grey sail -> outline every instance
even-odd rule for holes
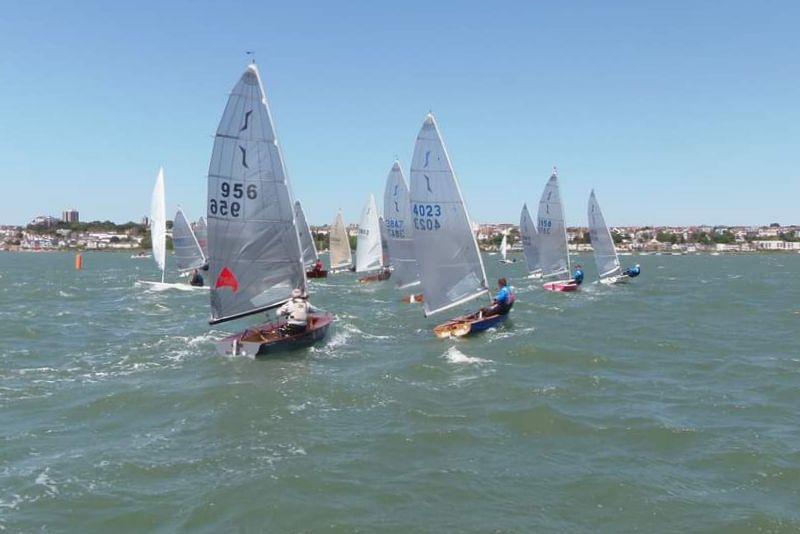
[[[420,283],[418,265],[415,257],[411,229],[411,208],[409,200],[409,190],[401,169],[399,162],[395,161],[388,175],[384,196],[384,228],[391,262],[393,269],[392,279],[396,282],[397,287],[402,289],[416,285]]]
[[[206,258],[208,257],[207,240],[207,227],[205,219],[201,216],[195,224],[194,230],[195,236],[199,244],[203,254]]]
[[[599,277],[604,278],[621,274],[620,264],[612,237],[606,224],[601,210],[595,195],[594,190],[592,190],[588,202],[588,215],[590,238],[593,250]]]
[[[520,231],[524,256],[530,273],[541,273],[542,270],[540,258],[540,252],[538,242],[538,233],[534,222],[531,217],[526,204],[524,204],[522,210],[520,220]]]
[[[382,257],[382,262],[385,267],[388,267],[390,264],[390,256],[388,248],[388,235],[384,221],[383,217],[379,217],[379,224],[381,241]]]
[[[297,227],[302,249],[302,254],[304,266],[308,269],[315,264],[318,258],[318,254],[310,228],[308,224],[300,202],[296,201],[294,205],[295,209],[295,215]]]
[[[537,225],[538,239],[540,251],[540,258],[543,277],[559,276],[570,272],[569,257],[568,253],[566,229],[557,175],[555,168],[544,189],[539,205]]]
[[[199,243],[191,227],[182,210],[178,209],[174,219],[172,231],[172,237],[174,249],[174,258],[178,271],[186,271],[199,268],[204,265],[206,260]]]
[[[211,279],[212,324],[249,315],[272,308],[288,300],[294,288],[305,290],[306,282],[300,243],[294,217],[293,198],[257,67],[253,64],[248,66],[231,93],[217,130],[209,169],[207,217],[208,221],[209,272]]]
[[[349,240],[349,236],[340,211],[337,215],[336,219],[330,229],[329,234],[329,243],[330,267],[332,270],[345,268],[350,266],[352,262],[352,254]]]
[[[433,115],[429,113],[423,124],[416,141],[411,167],[410,199],[411,203],[414,251],[420,269],[425,305],[426,316],[446,310],[487,293],[486,277],[483,264],[454,171]]]

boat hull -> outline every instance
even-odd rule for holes
[[[217,343],[217,350],[222,355],[246,356],[263,357],[284,352],[299,350],[312,346],[326,337],[333,318],[332,314],[325,313],[323,314],[308,314],[309,325],[305,332],[289,336],[283,334],[281,330],[287,323],[283,321],[272,323],[267,323],[250,328],[242,332],[228,336]]]
[[[310,270],[306,272],[307,279],[308,278],[327,278],[328,274],[327,270],[318,271],[314,270]]]
[[[617,276],[612,276],[600,279],[600,283],[606,285],[611,285],[622,284],[627,283],[630,279],[630,277],[626,275],[615,275]]]
[[[424,295],[422,294],[413,294],[402,297],[402,302],[411,304],[416,303],[423,303],[424,301]]]
[[[542,286],[545,290],[555,292],[573,292],[577,290],[579,286],[572,280],[565,280],[561,281],[555,281],[546,283]]]
[[[384,271],[382,272],[360,278],[358,282],[365,283],[388,280],[391,276],[391,271]]]
[[[177,290],[182,291],[208,291],[210,286],[193,286],[185,282],[171,283],[152,281],[138,280],[135,284],[141,287],[149,288],[155,291]]]

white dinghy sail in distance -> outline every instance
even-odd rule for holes
[[[418,135],[412,160],[410,176],[410,196],[414,255],[419,266],[423,290],[425,315],[429,316],[452,308],[486,294],[488,290],[483,264],[459,187],[447,152],[432,113],[428,114]]]
[[[210,325],[241,318],[278,307],[291,298],[293,290],[306,291],[306,278],[291,189],[258,69],[254,63],[246,68],[230,95],[216,133],[213,150],[209,166],[207,216],[208,220],[209,270],[212,281],[210,300],[212,312]],[[282,334],[282,322],[261,325],[226,338],[217,346],[222,353],[260,355],[269,351],[299,347],[301,342],[313,343],[325,335],[332,317],[325,313],[318,317],[310,315],[306,333],[290,336]]]
[[[381,269],[383,265],[380,225],[377,210],[376,202],[374,196],[370,194],[363,209],[358,231],[356,254],[356,270],[359,274]]]
[[[555,167],[544,189],[539,205],[537,221],[538,242],[540,246],[540,258],[543,278],[561,278],[553,282],[545,283],[545,289],[560,291],[577,289],[570,277],[571,269],[568,251],[566,228],[560,194],[557,172]]]
[[[185,272],[203,267],[206,263],[206,259],[197,238],[183,212],[179,207],[175,216],[173,224],[172,235],[174,250],[174,256],[177,269],[180,272]]]
[[[538,233],[534,222],[531,217],[526,204],[524,204],[520,216],[520,231],[523,250],[529,273],[528,278],[542,278],[542,272],[539,247],[538,242]]]
[[[395,161],[387,177],[384,199],[384,222],[389,252],[393,269],[392,275],[398,288],[403,290],[420,284],[419,270],[415,256],[411,230],[411,209],[409,199],[409,190],[398,161]]]
[[[600,282],[606,284],[612,284],[622,281],[628,277],[623,276],[613,239],[606,224],[594,191],[592,190],[589,198],[587,212],[589,226],[590,238]]]
[[[194,233],[202,251],[204,257],[207,258],[208,256],[207,241],[207,226],[204,217],[200,217],[195,225]]]
[[[166,223],[164,173],[162,166],[159,171],[153,191],[151,199],[150,219],[149,223],[151,234],[151,241],[153,256],[155,262],[161,272],[161,283],[165,282],[166,256]]]
[[[318,259],[318,254],[310,228],[301,205],[300,201],[295,201],[294,205],[296,222],[301,244],[303,261],[305,268],[308,269],[312,267]]]
[[[329,233],[329,253],[330,267],[331,271],[342,270],[349,267],[352,263],[352,253],[347,229],[344,223],[342,214],[340,209]]]

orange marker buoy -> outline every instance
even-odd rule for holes
[[[78,270],[82,270],[82,256],[79,252],[75,257],[75,269]]]

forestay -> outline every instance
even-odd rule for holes
[[[305,267],[309,268],[315,264],[318,258],[318,254],[310,228],[308,224],[303,210],[299,201],[294,203],[296,224],[301,245],[303,262]]]
[[[193,231],[182,210],[179,208],[177,212],[173,223],[172,236],[174,251],[174,257],[178,271],[186,271],[199,268],[204,265],[206,260],[199,243]]]
[[[195,224],[194,233],[202,251],[204,257],[207,258],[208,256],[207,241],[207,227],[205,219],[201,216]]]
[[[540,259],[540,254],[538,242],[538,233],[535,225],[530,215],[526,204],[524,204],[522,210],[520,218],[520,231],[522,242],[523,251],[526,261],[529,273],[540,273],[542,269]]]
[[[151,201],[149,226],[151,234],[151,241],[153,256],[155,262],[162,273],[162,282],[164,281],[166,254],[166,225],[165,202],[164,171],[160,168],[152,194]]]
[[[346,227],[344,223],[341,211],[340,210],[329,232],[329,243],[330,265],[331,270],[344,268],[350,266],[352,261],[352,254],[348,235]]]
[[[382,252],[380,227],[374,195],[370,194],[368,199],[362,211],[358,232],[356,254],[356,271],[360,273],[375,270],[381,268],[383,264],[382,259]]]
[[[411,165],[410,197],[412,218],[414,251],[420,269],[425,305],[426,316],[449,309],[488,292],[484,268],[454,171],[433,115],[429,114],[426,118],[417,138]]]
[[[543,276],[546,277],[562,275],[570,272],[570,268],[568,252],[566,231],[557,175],[555,169],[546,185],[539,204],[537,227],[538,235],[538,242],[540,246],[540,258]]]
[[[393,269],[392,278],[396,281],[396,285],[402,289],[419,284],[419,271],[414,254],[414,248],[411,229],[411,211],[409,199],[409,190],[401,169],[399,162],[395,161],[388,175],[386,185],[384,197],[384,224],[386,232],[389,255]]]
[[[606,277],[619,275],[621,270],[619,261],[614,243],[593,190],[592,189],[588,203],[588,215],[590,238],[593,250],[598,273],[601,279]]]
[[[207,215],[210,274],[212,278],[211,292],[212,324],[241,317],[278,306],[289,298],[294,288],[305,290],[306,283],[299,238],[295,225],[293,201],[284,163],[274,130],[266,98],[257,67],[251,63],[247,68],[230,95],[216,134],[209,170]]]

